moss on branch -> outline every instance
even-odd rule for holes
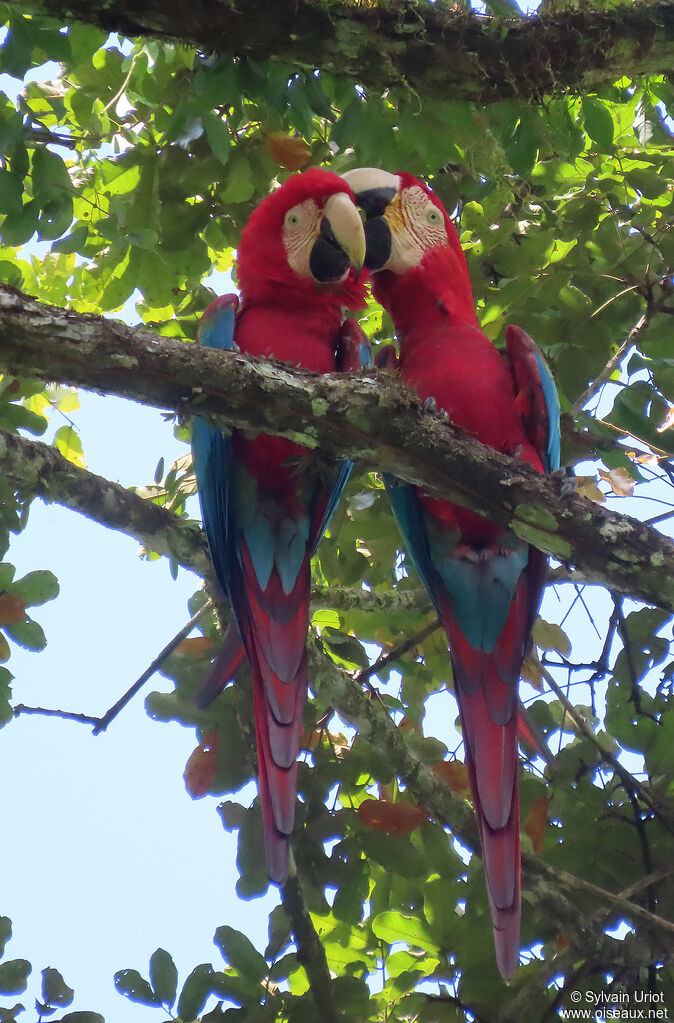
[[[619,5],[603,11],[587,6],[545,17],[494,19],[465,12],[445,3],[432,4],[414,0],[387,0],[364,4],[343,0],[299,0],[291,4],[278,4],[270,0],[254,3],[209,3],[205,0],[167,4],[159,0],[118,0],[103,4],[87,0],[25,0],[20,6],[31,13],[52,16],[62,22],[82,21],[129,37],[148,36],[195,45],[206,51],[219,50],[259,61],[275,60],[343,75],[379,91],[403,83],[422,96],[451,95],[453,99],[486,102],[516,97],[532,99],[568,90],[591,91],[624,75],[651,74],[674,71],[674,3]]]

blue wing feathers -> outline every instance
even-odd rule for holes
[[[547,363],[540,352],[536,350],[534,357],[548,413],[549,432],[547,450],[547,461],[546,470],[551,473],[560,467],[561,457],[560,416],[560,407],[557,389]]]

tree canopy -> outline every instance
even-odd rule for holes
[[[59,593],[48,564],[16,581],[10,540],[26,528],[32,500],[54,501],[141,540],[148,554],[196,571],[206,581],[188,604],[195,621],[159,659],[169,689],[146,698],[150,717],[196,729],[196,749],[186,771],[191,794],[227,795],[218,807],[225,828],[238,832],[238,895],[250,899],[266,889],[259,810],[234,795],[256,774],[247,673],[203,711],[192,704],[229,614],[214,583],[196,513],[190,452],[167,466],[158,450],[156,476],[130,491],[86,469],[87,438],[77,428],[78,387],[131,398],[171,414],[177,438],[188,443],[190,414],[203,411],[230,425],[300,436],[328,457],[353,456],[357,471],[315,559],[311,662],[312,696],[305,721],[294,854],[298,869],[271,916],[266,950],[226,924],[215,935],[225,968],[200,965],[179,986],[170,953],[158,948],[148,973],[122,968],[114,980],[120,993],[180,1020],[514,1022],[556,1018],[580,991],[584,1006],[649,993],[658,1006],[673,1000],[672,866],[674,719],[672,691],[674,457],[674,207],[672,6],[609,2],[578,9],[546,0],[538,16],[524,17],[510,0],[489,0],[485,16],[448,3],[299,3],[289,6],[36,1],[1,5],[0,71],[23,83],[19,94],[0,92],[0,539],[0,722],[27,711],[12,693],[12,645],[40,652],[48,641],[34,609]],[[499,347],[508,322],[521,324],[543,348],[557,381],[563,412],[563,461],[581,474],[577,494],[479,446],[430,415],[384,371],[321,379],[278,364],[198,351],[191,345],[201,313],[214,296],[207,275],[232,269],[239,233],[256,203],[279,181],[311,164],[341,171],[370,164],[424,176],[454,216],[468,260],[481,327]],[[401,542],[380,477],[382,468],[506,523],[553,557],[549,592],[524,671],[523,697],[555,758],[548,766],[531,750],[522,774],[524,964],[509,987],[499,979],[491,952],[491,926],[460,738],[449,726],[456,715],[445,637]],[[68,1009],[74,995],[56,969],[43,971],[40,1018]],[[0,963],[0,993],[21,995],[31,963],[5,956]],[[376,347],[394,336],[390,321],[373,301],[361,321]],[[63,1021],[96,1023],[100,1014],[66,1011]],[[110,715],[79,719],[99,731],[115,725]],[[135,301],[132,326],[113,319]],[[449,728],[436,737],[439,700]],[[3,1021],[17,1018],[19,1003],[0,1010]],[[0,950],[12,932],[1,917]]]

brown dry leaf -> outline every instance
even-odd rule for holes
[[[419,723],[406,716],[404,716],[399,723],[398,727],[401,732],[408,734],[412,732],[422,735],[422,729]]]
[[[467,769],[464,763],[458,760],[442,761],[432,765],[431,769],[436,776],[446,783],[452,792],[461,798],[467,798],[470,794],[470,783]]]
[[[609,471],[599,470],[599,474],[602,479],[608,482],[614,494],[618,496],[632,496],[636,482],[625,468],[616,468]]]
[[[0,595],[0,625],[7,625],[14,624],[25,621],[26,617],[25,603],[21,597],[15,594],[5,592]]]
[[[428,818],[427,809],[404,802],[392,803],[384,800],[373,799],[365,799],[358,808],[357,814],[361,822],[365,827],[392,835],[408,835]]]
[[[595,477],[589,476],[578,476],[576,479],[576,493],[580,496],[585,497],[597,503],[605,503],[606,497],[601,490],[597,487]]]
[[[529,837],[532,843],[534,851],[538,856],[542,853],[545,834],[547,827],[549,799],[543,796],[535,799],[530,803],[529,812],[524,827],[524,831]]]
[[[283,132],[271,132],[265,136],[265,146],[271,157],[281,166],[291,171],[298,171],[311,161],[311,148],[303,138],[299,137],[288,136]]]
[[[219,748],[219,737],[216,730],[209,730],[205,735],[203,741],[191,754],[186,764],[183,777],[187,791],[194,799],[200,798],[208,793],[217,772],[217,768]]]
[[[209,637],[203,636],[198,636],[185,639],[176,647],[174,653],[182,656],[199,655],[206,652],[210,652],[214,645],[213,641]]]
[[[299,748],[307,751],[312,752],[319,748],[326,733],[321,729],[304,729],[300,732],[299,741]]]
[[[520,671],[520,677],[531,685],[535,689],[539,692],[544,692],[545,687],[543,675],[543,668],[539,660],[534,654],[530,654],[525,659],[522,664]]]
[[[663,433],[674,425],[674,406],[669,408],[663,421],[657,428],[657,433]]]
[[[629,458],[636,463],[653,469],[657,469],[659,465],[659,458],[652,452],[643,452],[639,453],[632,451],[627,453]]]

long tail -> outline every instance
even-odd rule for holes
[[[521,642],[513,641],[514,636],[521,636],[526,612],[526,586],[520,586],[513,600],[506,624],[493,650],[488,653],[472,648],[445,607],[443,617],[450,644],[456,692],[459,706],[474,806],[479,827],[498,967],[505,979],[511,977],[518,968],[521,904],[518,732],[519,702],[517,692],[518,671],[521,660]]]
[[[304,706],[307,693],[307,660],[306,641],[309,623],[310,565],[308,553],[291,590],[286,594],[277,570],[273,568],[264,591],[260,588],[245,542],[242,546],[242,564],[245,583],[246,605],[242,623],[242,631],[251,666],[258,759],[260,801],[262,810],[266,860],[270,879],[281,886],[287,880],[290,841],[295,815],[297,776],[297,758]]]

